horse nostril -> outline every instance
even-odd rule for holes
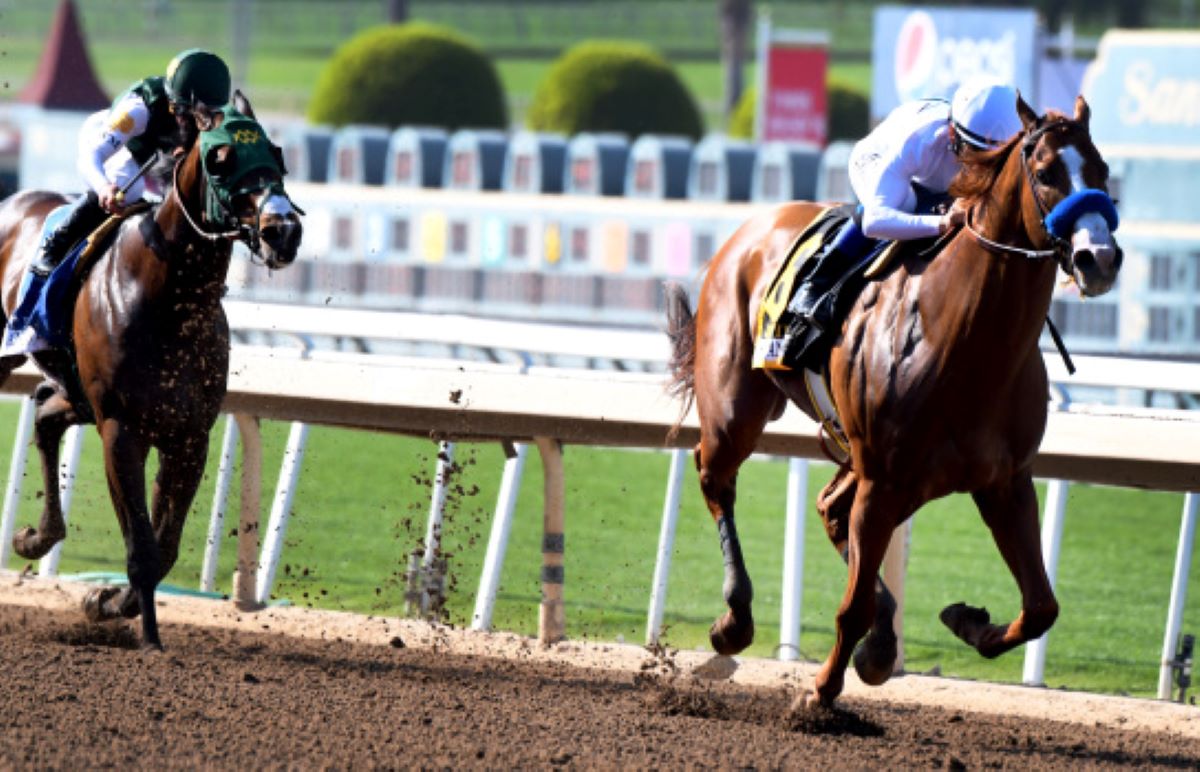
[[[1096,261],[1094,253],[1089,249],[1082,249],[1076,251],[1073,256],[1073,262],[1076,269],[1086,272],[1091,272],[1095,270],[1096,266]]]
[[[1124,254],[1123,250],[1118,246],[1116,249],[1116,254],[1113,262],[1114,270],[1119,271],[1121,267],[1123,262]]]

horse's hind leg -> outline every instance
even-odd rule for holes
[[[103,422],[100,431],[103,441],[106,471],[111,497],[126,545],[129,588],[123,592],[105,588],[94,592],[85,599],[83,607],[93,621],[122,617],[133,617],[142,612],[142,648],[161,648],[154,603],[154,591],[162,575],[159,547],[146,508],[144,467],[148,454],[148,443],[120,421],[109,419]]]
[[[863,682],[872,685],[881,685],[891,677],[898,654],[898,642],[895,634],[894,621],[897,605],[895,599],[881,578],[877,576],[875,582],[875,615],[873,624],[865,639],[855,650],[853,660],[856,671]],[[848,540],[849,536],[848,525],[857,488],[857,477],[851,468],[843,466],[817,496],[817,508],[825,525],[827,534],[836,551],[848,564],[849,560]]]
[[[58,469],[61,439],[67,428],[79,421],[70,403],[62,394],[51,389],[39,388],[40,403],[37,408],[34,423],[34,440],[42,462],[44,497],[43,511],[37,528],[25,526],[14,535],[12,541],[14,551],[24,559],[35,560],[44,557],[55,545],[66,537],[66,530],[61,507]]]
[[[1053,625],[1058,613],[1058,605],[1045,570],[1041,549],[1036,492],[1030,473],[1024,472],[1005,484],[994,489],[974,492],[973,496],[983,518],[991,530],[995,542],[1019,586],[1022,597],[1022,610],[1017,619],[1006,625],[993,625],[986,610],[957,603],[943,609],[940,618],[955,634],[986,657],[995,657],[1027,641],[1040,637]]]
[[[778,415],[785,405],[782,396],[762,373],[747,369],[710,378],[697,377],[697,395],[701,408],[701,440],[694,453],[703,496],[717,525],[725,567],[723,595],[728,607],[727,612],[714,622],[710,630],[710,640],[717,653],[732,655],[744,650],[753,641],[754,627],[751,607],[753,594],[752,584],[745,567],[735,523],[734,511],[737,471],[751,453],[767,422]],[[713,400],[711,409],[706,409],[705,396]]]
[[[844,597],[836,617],[836,637],[834,646],[816,678],[814,695],[810,699],[823,705],[830,706],[843,689],[845,669],[856,646],[874,620],[877,625],[876,606],[878,572],[895,526],[911,513],[907,501],[901,494],[871,481],[859,479],[856,486],[853,505],[847,524],[847,545],[848,581]]]

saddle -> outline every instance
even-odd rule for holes
[[[130,206],[119,215],[112,215],[87,237],[70,248],[65,257],[49,275],[42,276],[26,267],[18,298],[18,304],[10,316],[5,334],[2,355],[21,354],[44,348],[70,348],[72,344],[70,326],[76,296],[91,268],[115,235],[118,226],[127,218],[151,208],[150,202],[141,201]],[[42,237],[55,228],[65,211],[65,206],[52,211],[44,220]]]

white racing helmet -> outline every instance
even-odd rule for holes
[[[960,138],[969,145],[978,149],[993,149],[1003,144],[1023,127],[1016,108],[1018,97],[1016,89],[993,78],[977,77],[962,84],[956,89],[951,102],[950,118]]]

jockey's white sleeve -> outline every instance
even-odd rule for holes
[[[914,214],[918,202],[911,184],[916,181],[932,191],[945,192],[958,168],[958,162],[949,147],[948,106],[941,102],[924,101],[902,104],[852,150],[849,171],[851,184],[863,207],[862,229],[871,238],[904,240],[938,235],[940,216],[931,214]]]
[[[138,96],[130,94],[111,108],[96,127],[90,119],[85,125],[91,136],[81,137],[80,153],[78,159],[78,169],[91,189],[98,192],[108,187],[110,182],[105,172],[105,163],[131,139],[143,133],[149,123],[150,113],[143,100]]]
[[[937,236],[939,232],[940,215],[921,215],[909,213],[915,208],[915,195],[912,190],[909,176],[900,174],[889,168],[882,173],[875,187],[874,196],[863,203],[862,229],[865,235],[873,239],[904,240]]]

